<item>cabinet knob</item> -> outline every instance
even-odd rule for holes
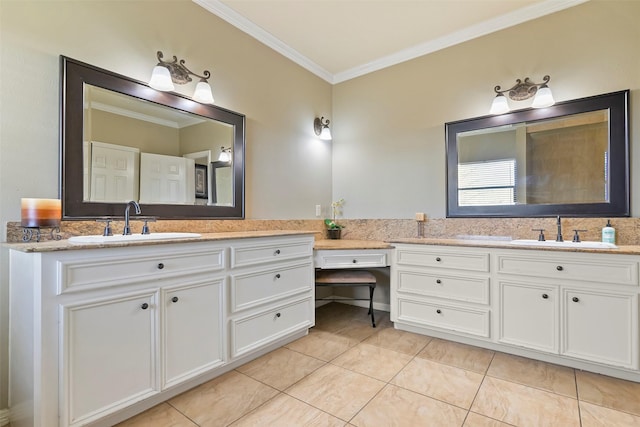
[[[556,267],[557,271],[563,271],[563,267],[559,265],[559,266]]]
[[[441,314],[443,312],[439,309],[437,309],[436,312],[437,314]]]
[[[179,298],[176,296],[175,296],[171,298],[171,300],[174,304],[175,303],[179,301]]]
[[[579,302],[579,298],[577,297],[573,297],[572,300],[574,302]]]
[[[547,299],[549,298],[548,294],[544,293],[543,295],[542,293],[542,297],[543,299]]]
[[[281,277],[281,276],[279,273],[275,275],[276,280],[277,279],[280,279]]]
[[[158,263],[157,268],[161,270],[165,267],[164,263]]]
[[[441,279],[437,279],[436,282],[437,284],[441,284],[442,283]]]
[[[356,261],[358,260],[354,259],[353,258],[352,263],[356,264],[358,262]]]
[[[438,263],[439,261],[440,263],[441,259],[440,257],[436,257],[435,259]]]
[[[148,303],[144,303],[141,305],[141,309],[145,310],[148,309],[149,305]]]
[[[275,249],[274,255],[278,255],[282,252],[278,249],[276,251]]]
[[[281,316],[281,312],[280,314],[279,312],[275,314],[275,318],[280,318]]]

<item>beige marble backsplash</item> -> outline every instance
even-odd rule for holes
[[[544,228],[547,240],[556,240],[556,218],[433,218],[423,223],[424,237],[431,238],[459,238],[480,239],[493,238],[516,239],[537,239],[538,233],[534,228]],[[149,224],[151,232],[189,232],[208,233],[238,231],[286,230],[303,230],[316,232],[316,239],[327,238],[323,220],[200,220],[161,220]],[[418,236],[418,223],[412,219],[339,219],[339,223],[345,226],[342,232],[342,239],[365,240],[391,240],[397,238],[412,238]],[[574,229],[587,230],[579,233],[582,240],[601,241],[601,229],[605,226],[607,218],[562,218],[563,239],[571,241]],[[640,245],[640,218],[611,218],[612,225],[616,228],[617,245]],[[61,228],[62,239],[77,235],[102,234],[104,224],[93,221],[62,221]],[[19,222],[8,222],[6,242],[20,242],[22,238],[22,229]],[[134,219],[131,224],[133,233],[140,233],[143,223]],[[123,227],[123,221],[112,222],[113,233],[118,233]],[[49,238],[47,230],[43,230],[43,241]]]

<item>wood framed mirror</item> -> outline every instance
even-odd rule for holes
[[[158,91],[139,81],[65,57],[61,55],[61,166],[60,183],[64,219],[76,219],[123,215],[124,205],[130,200],[139,201],[144,215],[154,216],[161,219],[198,218],[244,219],[244,178],[245,116],[216,106],[201,104],[176,93]],[[231,148],[231,163],[225,191],[228,196],[224,203],[216,203],[209,190],[207,198],[202,192],[202,185],[196,189],[196,180],[213,173],[212,164],[217,159],[222,147]]]
[[[447,164],[447,217],[537,217],[563,215],[580,217],[630,216],[629,163],[629,90],[558,103],[548,108],[519,110],[501,115],[445,123]]]

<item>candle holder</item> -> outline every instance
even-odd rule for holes
[[[63,238],[60,234],[60,226],[46,227],[41,227],[37,226],[35,227],[22,227],[23,231],[22,242],[28,242],[32,241],[35,233],[35,238],[36,242],[40,242],[42,233],[41,232],[41,228],[49,228],[50,230],[49,235],[51,240],[60,240]]]

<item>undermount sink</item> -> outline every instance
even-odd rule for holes
[[[559,242],[551,240],[544,241],[520,239],[522,240],[513,240],[509,243],[514,245],[529,246],[550,247],[569,248],[599,249],[615,249],[618,247],[614,244],[595,241],[583,241],[579,242],[567,241]]]
[[[111,243],[134,242],[144,241],[165,240],[191,238],[198,238],[202,236],[197,233],[175,232],[159,232],[161,233],[142,234],[120,235],[106,236],[100,235],[78,236],[71,237],[67,240],[71,243],[80,244],[106,244]]]

